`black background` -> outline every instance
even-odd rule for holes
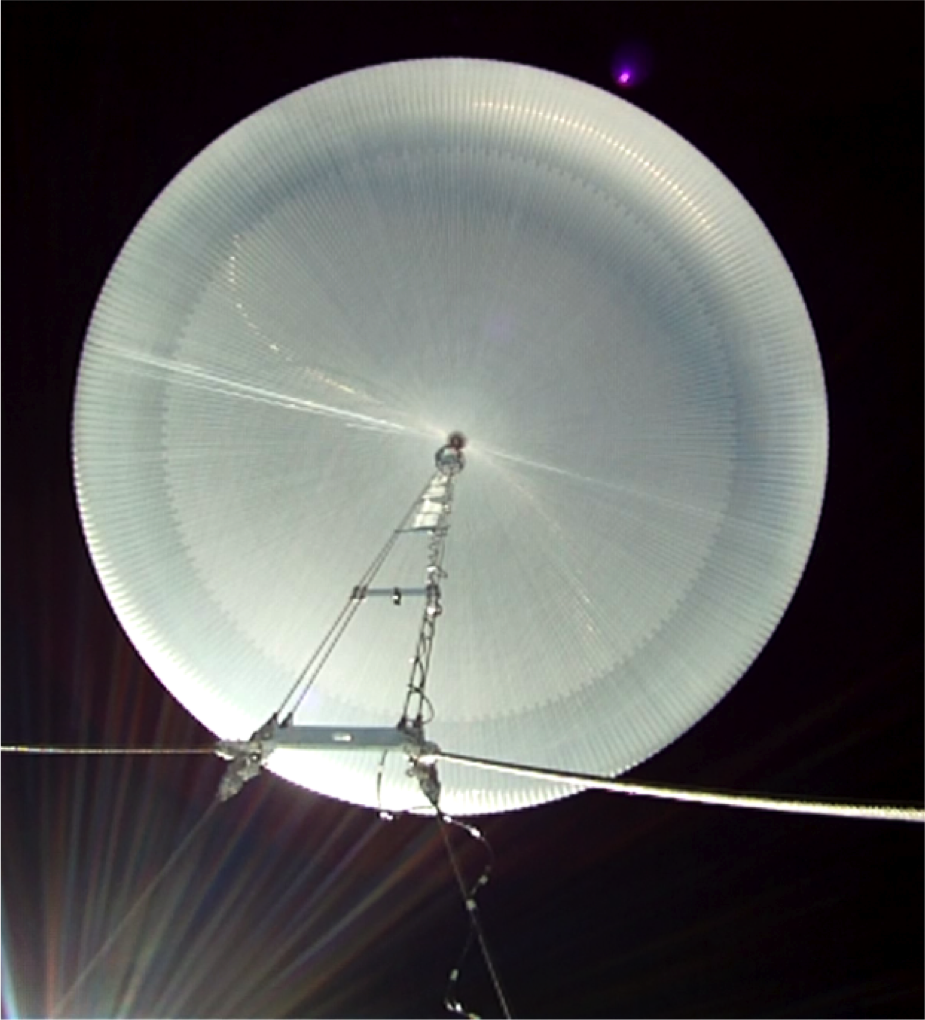
[[[792,266],[817,330],[831,404],[831,469],[818,540],[791,608],[759,660],[729,696],[685,737],[632,774],[640,780],[821,797],[922,802],[922,779],[922,7],[918,4],[601,4],[16,4],[5,8],[5,160],[3,741],[182,744],[210,739],[149,674],[119,630],[90,564],[75,509],[68,452],[72,396],[83,333],[106,274],[131,229],[166,183],[218,134],[268,102],[319,79],[374,63],[423,56],[466,55],[515,61],[555,70],[615,92],[610,59],[623,46],[647,54],[649,77],[624,95],[690,140],[734,182],[762,216]],[[96,760],[3,756],[3,1015],[48,1016],[103,946],[62,1016],[440,1016],[443,985],[465,933],[465,920],[434,823],[404,818],[389,823],[263,776],[186,838],[209,805],[223,767],[215,758]],[[534,1017],[921,1017],[923,839],[918,826],[786,816],[586,794],[543,808],[484,820],[499,860],[483,899],[484,921],[515,1016]],[[476,953],[462,972],[461,999],[485,1016],[498,1009]],[[182,846],[152,895],[117,929],[138,896]],[[480,862],[478,845],[459,840],[459,856],[474,875]]]

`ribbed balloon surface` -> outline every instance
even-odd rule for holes
[[[810,322],[785,262],[755,213],[710,162],[661,123],[611,95],[534,68],[467,60],[433,60],[374,67],[311,86],[262,110],[218,139],[167,187],[132,234],[109,277],[92,321],[80,372],[74,436],[79,503],[92,556],[119,619],[148,664],[177,699],[220,738],[245,737],[274,711],[357,581],[432,472],[434,452],[451,429],[466,432],[468,465],[457,483],[429,693],[437,714],[427,734],[447,750],[604,774],[618,774],[671,742],[707,712],[743,673],[768,639],[794,593],[814,536],[826,477],[827,425],[824,385]],[[369,599],[362,607],[299,711],[297,722],[392,725],[399,718],[420,617],[420,602]],[[271,768],[303,786],[352,802],[396,810],[424,804],[400,754],[389,755],[379,782],[379,753],[287,752],[273,756]],[[501,811],[563,795],[539,783],[442,766],[443,807],[452,814]],[[407,534],[379,574],[383,585],[422,583],[427,538]]]

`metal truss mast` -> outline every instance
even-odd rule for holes
[[[258,775],[275,749],[324,749],[340,751],[403,748],[411,761],[411,774],[417,777],[428,800],[437,808],[440,788],[435,763],[422,761],[420,756],[440,750],[425,739],[425,726],[433,717],[433,708],[426,691],[438,619],[443,612],[441,584],[445,578],[444,562],[456,479],[465,466],[465,436],[455,431],[435,454],[436,471],[359,582],[353,588],[344,607],[277,710],[247,741],[218,741],[214,752],[229,762],[218,791],[218,800],[226,800],[236,794],[246,782]],[[395,727],[338,727],[299,725],[294,722],[295,713],[362,603],[373,597],[388,597],[398,606],[407,598],[419,597],[425,601],[402,712]],[[417,587],[373,587],[373,582],[401,534],[429,533],[423,586]]]

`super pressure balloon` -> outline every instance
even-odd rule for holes
[[[439,627],[427,691],[434,713],[427,736],[448,751],[603,775],[619,774],[672,742],[706,713],[748,668],[781,619],[803,570],[817,526],[827,467],[827,415],[823,378],[810,321],[786,263],[754,211],[717,169],[672,130],[617,97],[545,71],[498,63],[440,59],[374,67],[319,83],[271,104],[215,141],[165,188],[128,240],[99,298],[79,371],[73,452],[80,509],[94,564],[124,629],[165,687],[219,738],[246,737],[274,711],[358,578],[433,469],[434,453],[456,429],[465,435],[466,468],[456,488]],[[384,726],[398,720],[420,617],[411,598],[365,603],[298,710],[301,724]],[[397,810],[422,806],[421,791],[401,753],[280,750],[269,767],[296,784],[358,804]],[[530,777],[475,772],[444,762],[442,806],[450,814],[504,811],[563,795]],[[383,584],[420,583],[423,541],[409,534],[382,569]]]

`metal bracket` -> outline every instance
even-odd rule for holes
[[[413,727],[343,727],[296,725],[287,720],[280,724],[275,714],[246,741],[226,740],[217,742],[214,749],[216,754],[229,762],[217,793],[218,800],[224,801],[238,793],[244,784],[257,776],[276,749],[359,751],[393,748],[403,750],[412,758],[438,750],[436,745],[425,740],[422,731]]]

